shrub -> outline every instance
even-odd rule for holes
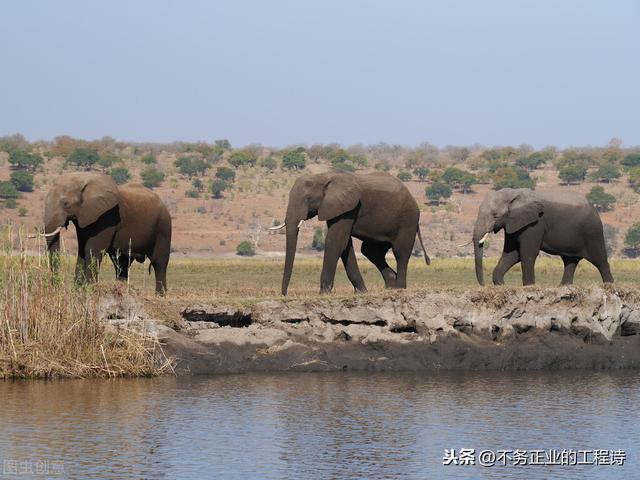
[[[444,183],[440,182],[436,182],[431,185],[425,189],[425,193],[428,200],[433,203],[439,203],[442,198],[446,199],[452,196],[452,191],[450,187]]]
[[[503,188],[528,188],[535,189],[535,180],[531,178],[528,172],[524,169],[512,167],[504,167],[496,169],[492,177],[494,190],[499,190]]]
[[[99,156],[99,157],[97,161],[97,164],[105,171],[109,168],[117,161],[118,161],[118,157],[115,155],[111,153],[104,153]]]
[[[17,203],[15,199],[13,198],[8,198],[10,199],[6,199],[6,200],[4,203],[5,208],[12,209],[18,208],[17,207]]]
[[[29,192],[33,191],[34,182],[34,178],[32,174],[27,171],[23,170],[19,170],[11,173],[10,180],[17,190],[21,192]]]
[[[210,167],[208,163],[203,160],[199,158],[191,157],[181,157],[173,163],[178,169],[181,174],[189,177],[190,178],[197,175],[204,175]]]
[[[240,256],[254,256],[256,252],[255,251],[253,244],[249,241],[246,240],[239,243],[236,248],[236,254]]]
[[[32,154],[22,150],[15,150],[10,152],[9,157],[9,163],[15,167],[28,170],[35,171],[37,167],[43,163],[43,160],[41,156],[37,154]]]
[[[257,159],[257,154],[252,150],[248,149],[244,149],[235,151],[231,154],[228,161],[233,166],[237,168],[243,166],[248,166],[252,167],[256,165]]]
[[[546,150],[542,150],[544,151],[534,152],[528,155],[518,158],[515,162],[515,166],[529,170],[534,170],[542,166],[553,159],[554,155],[552,151]]]
[[[639,192],[640,190],[640,167],[632,167],[628,172],[628,178],[629,184],[634,191]]]
[[[20,193],[12,182],[8,181],[0,181],[0,198],[5,199],[14,199],[20,197]]]
[[[565,184],[580,183],[585,179],[587,172],[587,167],[583,164],[569,164],[560,168],[558,174],[559,177]]]
[[[608,183],[621,177],[620,169],[616,164],[606,163],[602,165],[590,175],[593,181],[604,182]]]
[[[429,173],[429,169],[425,167],[418,167],[413,170],[414,175],[416,175],[421,182],[425,181]]]
[[[158,170],[154,167],[149,167],[141,173],[141,177],[143,181],[143,185],[148,188],[154,188],[159,186],[163,181],[165,177],[164,173]]]
[[[217,199],[221,198],[224,191],[228,189],[228,183],[221,179],[216,179],[211,182],[210,187],[210,191],[213,197]]]
[[[270,156],[260,161],[260,165],[264,168],[269,171],[272,171],[276,169],[278,165],[276,159],[272,157],[274,156]]]
[[[130,175],[128,169],[124,167],[116,167],[111,169],[110,174],[116,183],[120,185],[127,183],[130,179]]]
[[[306,160],[304,152],[304,149],[300,147],[300,148],[294,150],[290,150],[285,153],[282,158],[282,165],[283,169],[296,170],[301,170],[305,168],[306,164]]]
[[[197,178],[192,181],[192,186],[196,191],[200,192],[204,191],[204,184],[201,179]]]
[[[22,217],[26,217],[29,210],[24,207],[20,207],[18,211],[19,216]]]
[[[477,182],[476,176],[469,172],[453,167],[448,167],[443,173],[441,177],[441,181],[454,188],[459,188],[464,193],[470,190],[470,187]]]
[[[406,171],[401,171],[397,174],[397,178],[401,180],[403,182],[407,182],[411,180],[412,176],[412,175],[410,172]]]
[[[621,162],[624,167],[629,168],[640,167],[640,152],[634,152],[636,153],[631,153],[625,156],[623,160]]]
[[[229,168],[230,167],[220,166],[222,167],[218,167],[216,172],[215,177],[224,181],[227,182],[231,181],[232,183],[235,179],[236,174],[233,169]]]
[[[625,236],[625,245],[629,248],[625,252],[628,256],[637,257],[640,246],[640,222],[638,223],[634,223],[628,230]]]
[[[199,198],[200,194],[201,193],[197,190],[188,190],[185,192],[185,196],[189,198]]]
[[[157,164],[157,160],[155,155],[152,153],[148,153],[141,158],[141,162],[146,165],[152,165]]]
[[[324,227],[317,227],[314,232],[313,238],[311,246],[312,249],[318,251],[323,251],[325,247],[326,232]]]
[[[68,163],[75,165],[79,167],[89,168],[98,162],[99,157],[98,153],[93,150],[86,148],[76,148],[69,156],[67,160]]]
[[[598,211],[602,212],[610,210],[615,203],[617,199],[612,195],[605,192],[603,187],[599,186],[594,186],[591,190],[586,197],[589,203]]]

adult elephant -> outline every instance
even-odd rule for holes
[[[504,275],[516,263],[521,262],[523,285],[535,284],[534,264],[540,251],[561,256],[564,263],[564,272],[561,284],[572,284],[576,267],[581,259],[586,259],[598,269],[604,282],[614,282],[607,258],[602,222],[597,212],[582,196],[570,192],[554,193],[547,192],[538,193],[528,189],[505,188],[488,194],[480,206],[473,233],[476,277],[480,285],[484,285],[482,260],[483,252],[483,244],[490,232],[497,232],[504,228],[504,247],[502,255],[493,273],[493,281],[496,285],[504,283]]]
[[[387,288],[406,288],[407,267],[414,245],[417,234],[425,255],[426,263],[431,263],[422,243],[419,227],[420,211],[415,200],[402,182],[386,173],[355,174],[344,172],[330,172],[301,176],[295,183],[290,191],[285,223],[271,229],[286,228],[286,255],[281,294],[286,295],[292,272],[299,229],[304,221],[317,216],[319,220],[327,222],[328,229],[325,240],[324,256],[320,284],[321,294],[332,291],[337,262],[341,257],[348,277],[357,292],[366,292],[366,287],[358,268],[351,236],[362,240],[362,253],[379,269]],[[397,263],[397,273],[386,263],[385,256],[389,249],[393,250]]]
[[[75,275],[78,282],[96,280],[103,253],[109,254],[116,268],[117,279],[127,280],[129,267],[134,260],[142,262],[148,257],[155,272],[157,293],[161,294],[166,291],[166,272],[170,254],[171,230],[171,217],[165,205],[155,193],[141,185],[131,184],[119,187],[110,176],[102,174],[73,173],[59,177],[46,195],[44,218],[48,249],[51,254],[59,251],[61,229],[71,222],[75,225],[78,243],[78,251]]]

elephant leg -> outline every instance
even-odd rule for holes
[[[351,237],[349,238],[347,247],[346,247],[341,256],[342,261],[346,270],[347,276],[354,287],[355,291],[359,293],[366,293],[367,289],[358,267]]]
[[[163,237],[157,241],[150,259],[151,264],[154,270],[156,283],[155,288],[156,294],[163,295],[167,289],[167,279],[166,281],[167,270],[170,254],[170,242]]]
[[[505,250],[502,255],[500,259],[493,272],[493,281],[494,285],[504,285],[504,277],[507,272],[511,268],[520,261],[520,253],[516,248],[511,250]]]
[[[114,265],[116,272],[116,276],[118,280],[123,281],[127,281],[129,269],[134,260],[127,255],[119,254],[111,254],[110,257]]]
[[[353,218],[345,217],[338,217],[327,222],[328,228],[325,240],[325,247],[323,259],[323,264],[320,282],[320,293],[329,293],[333,288],[337,262],[346,248],[351,238],[350,236],[353,224]]]
[[[524,230],[524,231],[519,237],[519,246],[520,260],[522,267],[522,274],[523,286],[535,284],[535,263],[539,254],[542,243],[542,239],[544,234],[544,230],[538,226],[537,228],[532,227]]]
[[[408,229],[406,228],[400,231],[396,239],[392,244],[392,248],[397,264],[397,276],[395,284],[395,288],[400,288],[405,289],[407,286],[407,278],[408,264],[412,253],[416,238],[416,229],[414,224],[413,228]]]
[[[368,241],[362,243],[361,251],[365,257],[373,263],[380,272],[385,282],[385,288],[394,288],[397,276],[396,272],[388,265],[385,258],[386,254],[390,247],[390,245]]]
[[[573,281],[576,268],[578,264],[581,259],[576,257],[561,256],[564,264],[564,269],[563,276],[561,281],[561,285],[568,285],[573,284]]]

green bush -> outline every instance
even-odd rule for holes
[[[148,153],[141,158],[141,162],[146,165],[153,165],[157,164],[157,160],[155,155],[152,153]]]
[[[98,153],[93,150],[86,148],[76,148],[69,156],[67,160],[68,163],[75,165],[79,167],[89,168],[98,162],[99,157]]]
[[[12,209],[18,208],[17,207],[17,203],[15,199],[13,198],[8,198],[4,203],[5,208]]]
[[[619,178],[622,176],[620,169],[616,164],[606,163],[602,165],[590,175],[591,179],[594,181],[610,183],[610,182]]]
[[[104,153],[99,156],[99,157],[97,161],[97,164],[105,171],[109,168],[116,162],[118,161],[118,157],[115,155],[111,153]]]
[[[625,244],[628,248],[635,249],[640,248],[640,222],[638,223],[634,223],[628,230],[625,237]]]
[[[248,166],[252,167],[256,165],[257,161],[257,154],[253,150],[247,149],[234,151],[230,156],[228,162],[233,166],[237,168],[243,166]]]
[[[503,188],[526,188],[535,189],[535,181],[526,170],[520,168],[510,167],[497,168],[492,177],[494,190],[499,190]]]
[[[254,256],[256,252],[255,251],[253,244],[249,241],[246,240],[239,243],[236,248],[236,254],[240,256]]]
[[[454,188],[458,188],[464,193],[468,192],[473,184],[477,182],[476,176],[469,172],[453,167],[448,167],[441,176],[441,181]]]
[[[205,175],[207,170],[210,168],[209,164],[200,158],[192,157],[181,157],[173,163],[178,169],[181,174],[189,177],[190,178],[194,176],[201,175]]]
[[[154,167],[147,167],[141,174],[142,181],[144,186],[148,188],[154,188],[160,186],[163,181],[164,181],[165,175]]]
[[[277,168],[278,164],[276,160],[273,156],[270,156],[265,158],[260,161],[260,165],[264,168],[269,171],[273,171]]]
[[[229,185],[223,180],[218,178],[213,180],[210,185],[210,191],[213,197],[217,199],[221,198],[224,191],[228,189]]]
[[[236,174],[235,174],[234,170],[228,167],[222,166],[217,168],[216,175],[215,173],[216,178],[220,179],[226,182],[233,182],[235,179]]]
[[[403,182],[407,182],[411,180],[412,179],[412,175],[410,172],[406,171],[401,171],[397,174],[397,178]]]
[[[311,246],[312,249],[318,251],[323,251],[325,247],[326,232],[324,227],[317,227],[314,232],[313,238]]]
[[[20,193],[16,188],[14,184],[10,181],[0,181],[0,198],[5,199],[14,199],[20,197]]]
[[[585,179],[587,173],[587,169],[585,165],[579,163],[577,164],[570,164],[563,166],[559,169],[558,176],[565,184],[580,183]]]
[[[418,176],[419,181],[424,182],[426,179],[429,173],[429,169],[425,167],[418,167],[413,170],[414,175]]]
[[[586,196],[587,200],[595,209],[601,212],[608,211],[612,208],[616,201],[615,196],[605,192],[603,186],[594,186],[591,190]]]
[[[22,217],[26,217],[28,213],[28,210],[24,207],[20,207],[18,211],[19,216]]]
[[[43,160],[41,156],[37,154],[32,154],[22,150],[12,150],[9,155],[9,163],[15,167],[32,171],[35,171],[37,167],[43,163]]]
[[[426,187],[425,192],[427,198],[430,202],[435,203],[439,203],[443,198],[445,199],[450,198],[452,194],[452,190],[447,184],[440,182],[435,182],[431,185]]]
[[[21,192],[29,192],[33,191],[34,182],[34,178],[32,174],[25,170],[19,170],[11,173],[10,180],[17,190]]]
[[[627,155],[624,158],[621,162],[624,167],[629,168],[640,167],[640,152],[635,152]]]
[[[185,196],[188,198],[199,198],[200,196],[200,192],[197,190],[188,190],[185,192]]]
[[[127,183],[130,179],[130,175],[128,169],[124,167],[115,167],[111,169],[110,174],[116,183],[120,185]]]
[[[304,149],[300,147],[300,148],[294,150],[290,150],[285,153],[282,157],[282,168],[292,170],[301,170],[305,168],[306,164],[306,160],[304,152]]]

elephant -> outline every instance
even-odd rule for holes
[[[602,222],[597,212],[584,197],[574,193],[564,192],[544,192],[540,193],[524,188],[505,188],[500,190],[490,192],[480,206],[471,241],[474,246],[475,268],[477,281],[484,286],[482,258],[483,254],[483,245],[490,232],[497,233],[504,228],[504,246],[502,255],[493,273],[493,283],[499,285],[504,283],[504,275],[516,263],[521,262],[523,285],[535,284],[534,264],[540,251],[560,256],[565,264],[561,285],[572,284],[576,267],[581,259],[586,259],[598,269],[603,281],[609,283],[614,281],[607,258]]]
[[[129,268],[135,259],[142,263],[148,257],[155,272],[157,294],[164,294],[167,288],[166,275],[170,254],[171,232],[171,216],[159,196],[141,185],[133,184],[118,186],[112,177],[106,174],[72,173],[59,177],[46,195],[44,212],[45,234],[49,254],[60,252],[60,230],[71,222],[75,225],[78,243],[78,249],[75,278],[78,283],[96,280],[103,253],[108,253],[116,269],[116,275],[119,280],[127,280]]]
[[[317,216],[320,221],[327,221],[327,229],[322,270],[320,281],[320,293],[327,293],[332,291],[338,258],[342,260],[348,277],[356,292],[367,292],[366,287],[358,268],[351,236],[362,240],[362,252],[379,270],[384,280],[386,288],[406,288],[407,267],[417,235],[424,253],[426,264],[431,263],[424,247],[419,228],[420,209],[406,186],[398,179],[382,172],[359,174],[337,171],[308,175],[298,178],[291,189],[284,223],[271,229],[286,228],[286,253],[281,292],[286,296],[291,276],[296,249],[299,229],[305,221]],[[397,264],[397,273],[386,263],[385,256],[389,249],[393,251]]]

